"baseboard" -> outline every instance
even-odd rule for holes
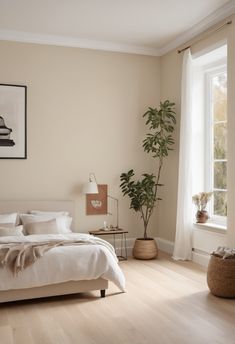
[[[192,261],[196,263],[205,267],[207,267],[209,262],[210,256],[210,254],[206,252],[199,250],[193,249],[192,256]],[[171,255],[173,254],[174,246],[174,242],[171,242],[161,238],[156,238],[156,240],[158,244],[159,249]]]
[[[196,263],[205,267],[207,267],[208,263],[209,263],[210,255],[206,252],[194,249],[192,253],[192,261]],[[169,241],[162,238],[156,237],[155,239],[157,242],[159,250],[160,250],[167,253],[170,255],[174,254],[173,253],[174,247],[174,242]],[[136,238],[127,238],[126,241],[127,255],[128,257],[132,256],[132,252],[134,244]],[[116,251],[117,255],[123,255],[125,254],[124,250],[124,244],[123,242],[123,247],[121,251],[121,239],[116,239]],[[109,239],[108,241],[112,244],[113,244],[113,240]]]
[[[174,244],[174,243],[164,239],[158,237],[154,239],[157,241],[157,242],[159,250],[160,250],[167,253],[171,255],[173,254]],[[130,256],[132,255],[132,251],[136,238],[128,238],[126,239],[127,255]],[[115,241],[116,247],[116,251],[117,255],[121,255],[121,239],[117,238]],[[111,239],[106,240],[109,241],[113,246],[113,240]],[[123,244],[123,250],[124,248],[124,242]]]
[[[207,267],[209,262],[210,256],[211,255],[205,252],[199,251],[197,251],[193,250],[192,255],[192,261],[196,263],[205,267]]]
[[[161,251],[165,252],[171,255],[173,254],[174,246],[174,242],[169,241],[158,237],[156,237],[155,240],[157,241],[158,247]]]
[[[125,255],[125,247],[124,240],[122,243],[122,240],[120,238],[116,238],[115,242],[116,248],[116,254],[119,255]],[[134,245],[135,239],[136,238],[126,238],[126,243],[127,255],[128,257],[132,256],[132,250]],[[106,239],[110,244],[114,245],[114,243],[113,239],[109,238],[110,239]]]

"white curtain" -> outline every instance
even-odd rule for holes
[[[192,176],[193,168],[193,112],[192,102],[193,100],[193,63],[190,49],[188,49],[184,52],[183,61],[181,92],[181,111],[180,136],[179,159],[178,184],[177,212],[176,231],[175,244],[174,248],[173,259],[178,260],[190,260],[192,255],[192,240],[193,218],[193,207],[192,200],[193,180]]]

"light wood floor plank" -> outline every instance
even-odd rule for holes
[[[7,344],[133,344],[235,344],[235,300],[228,300],[215,297],[209,293],[206,283],[206,274],[204,269],[191,262],[176,262],[172,260],[165,254],[161,253],[159,259],[150,261],[140,261],[131,259],[120,263],[127,280],[127,294],[119,293],[117,288],[110,283],[106,298],[101,299],[98,292],[88,293],[72,296],[51,298],[0,305],[0,344]]]

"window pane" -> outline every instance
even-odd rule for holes
[[[214,162],[214,188],[219,189],[227,189],[227,185],[226,181],[227,177],[227,162]]]
[[[216,215],[223,216],[227,216],[227,192],[215,191],[214,192],[214,214]]]
[[[227,124],[225,123],[216,123],[214,126],[214,159],[226,159],[227,155]]]
[[[212,89],[213,109],[213,115],[214,121],[222,121],[227,119],[227,75],[226,73],[222,73],[217,75],[213,77],[212,82]]]

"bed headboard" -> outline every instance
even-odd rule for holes
[[[69,212],[70,216],[73,217],[72,229],[74,229],[75,217],[75,202],[72,200],[53,200],[47,201],[49,200],[42,201],[38,200],[34,201],[29,200],[5,201],[0,200],[0,213],[12,213],[10,212],[26,213],[30,211],[30,210],[53,211],[65,211]]]

